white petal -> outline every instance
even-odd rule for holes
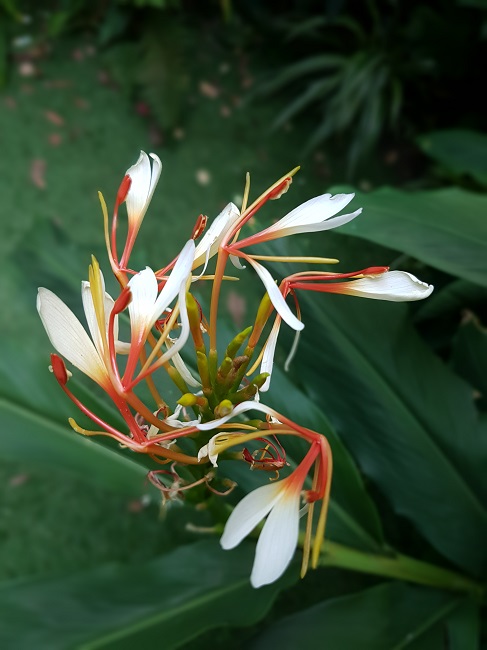
[[[209,440],[207,444],[200,448],[198,455],[198,461],[205,457],[207,457],[214,467],[218,467],[217,466],[218,453],[217,446],[214,441],[222,434],[218,433]]]
[[[44,288],[38,288],[37,309],[50,340],[55,349],[71,363],[96,382],[103,384],[108,378],[106,370],[100,357],[93,343],[82,325],[70,309],[52,292]]]
[[[305,225],[300,225],[291,227],[284,229],[279,232],[279,237],[282,237],[300,233],[320,232],[339,227],[351,221],[362,213],[362,208],[360,208],[352,213],[348,213],[320,223]]]
[[[266,343],[265,346],[260,371],[262,373],[266,372],[270,375],[260,389],[261,392],[265,392],[269,389],[273,367],[275,351],[281,323],[281,318],[278,316],[275,321]]]
[[[175,340],[170,348],[158,359],[158,363],[162,364],[173,358],[185,344],[189,337],[190,331],[189,319],[187,314],[186,305],[186,289],[184,281],[180,289],[179,295],[181,330],[179,337]]]
[[[184,362],[180,355],[176,352],[177,353],[173,353],[172,360],[175,367],[187,385],[196,388],[201,388],[201,383],[195,378],[193,376]],[[166,341],[166,345],[168,349],[171,349],[175,342],[174,340],[168,338]]]
[[[158,286],[157,280],[153,271],[148,266],[147,268],[132,277],[128,284],[131,291],[132,298],[128,306],[132,332],[132,339],[136,338],[143,337],[153,324],[152,317],[157,296]]]
[[[237,505],[230,515],[226,523],[224,531],[220,541],[222,548],[226,550],[232,549],[240,543],[270,511],[274,505],[282,496],[282,481],[265,485],[260,487],[246,495]]]
[[[237,405],[230,414],[216,420],[196,425],[199,430],[206,431],[210,431],[220,426],[240,414],[253,409],[275,417],[277,414],[275,410],[261,403],[254,401],[245,401]]]
[[[233,203],[229,203],[215,219],[196,247],[193,268],[195,268],[204,262],[207,257],[207,253],[209,250],[208,259],[215,255],[221,242],[224,237],[240,216],[240,211]]]
[[[189,240],[182,249],[175,264],[175,265],[154,306],[151,318],[151,327],[164,311],[176,297],[180,290],[181,286],[184,286],[187,279],[191,271],[194,257],[194,252],[195,248],[193,240]]]
[[[284,298],[268,270],[251,258],[249,256],[248,260],[255,269],[263,283],[276,310],[285,322],[292,328],[296,330],[301,330],[304,328],[304,324],[294,315]]]
[[[89,282],[83,280],[81,291],[83,306],[87,322],[91,336],[100,355],[103,356],[103,346],[94,307],[93,298]],[[105,332],[108,332],[110,315],[114,305],[114,301],[110,295],[104,290],[105,285],[103,275],[100,270],[100,276],[102,287],[104,294],[104,312]],[[118,315],[114,321],[114,337],[116,342],[118,336]]]
[[[333,196],[329,193],[310,199],[293,210],[277,222],[268,228],[265,232],[273,232],[280,231],[284,228],[321,223],[338,213],[341,210],[354,198],[355,194],[338,194]]]
[[[149,204],[161,173],[161,164],[160,160],[156,155],[152,154],[153,164],[152,169],[149,158],[145,152],[141,151],[139,158],[136,164],[131,167],[127,170],[126,175],[130,176],[132,182],[126,198],[129,225],[136,230],[138,230]]]
[[[396,302],[421,300],[429,296],[434,289],[433,285],[429,285],[419,280],[410,273],[402,271],[391,271],[376,277],[357,279],[340,285],[345,287],[343,293],[369,298]]]
[[[235,267],[240,270],[242,270],[246,268],[246,266],[241,263],[241,259],[238,256],[234,255],[230,255],[230,260],[234,267]]]
[[[255,558],[250,580],[253,587],[257,588],[275,581],[282,575],[288,566],[294,554],[298,542],[300,494],[300,490],[286,490],[275,504],[266,521],[257,544]]]

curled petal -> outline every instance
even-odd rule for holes
[[[281,318],[278,316],[275,321],[265,345],[260,371],[262,373],[269,373],[269,375],[260,389],[261,392],[265,392],[270,388],[271,377],[273,368],[275,351],[281,323]]]
[[[269,271],[250,257],[247,257],[249,263],[253,266],[263,283],[276,310],[283,320],[292,328],[296,330],[301,330],[304,328],[304,324],[296,317],[289,307],[271,275]]]
[[[128,284],[132,297],[128,307],[131,324],[132,334],[132,341],[137,340],[144,337],[152,325],[152,318],[154,311],[154,306],[157,298],[158,286],[157,280],[153,271],[148,267],[132,277]]]
[[[429,296],[434,289],[433,285],[429,285],[421,281],[411,274],[403,271],[390,271],[376,277],[367,277],[347,282],[333,283],[327,285],[326,291],[334,293],[340,293],[373,299],[383,300],[396,302],[421,300]]]
[[[278,415],[275,410],[261,403],[254,401],[245,401],[237,405],[228,415],[213,421],[202,423],[196,425],[199,430],[206,431],[210,431],[219,427],[238,415],[252,409],[262,412],[275,417]]]
[[[50,340],[55,349],[72,364],[100,385],[105,385],[108,380],[108,375],[102,360],[89,336],[82,325],[70,309],[52,292],[44,288],[38,288],[37,309]]]

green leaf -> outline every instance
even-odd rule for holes
[[[429,541],[448,558],[468,570],[479,574],[487,569],[487,551],[482,541],[487,533],[485,466],[487,459],[487,445],[473,401],[472,390],[428,350],[408,323],[404,306],[361,300],[340,296],[315,297],[312,303],[303,304],[303,315],[306,325],[299,353],[294,362],[310,397],[322,406],[341,437],[352,451],[363,471],[380,487],[397,512],[409,518]],[[317,354],[315,341],[319,341],[326,354]]]
[[[33,580],[5,584],[0,590],[0,605],[3,620],[0,632],[0,647],[21,650],[62,650],[73,647],[84,650],[149,648],[163,646],[165,650],[180,647],[206,630],[227,625],[248,625],[257,621],[265,615],[280,589],[296,577],[296,571],[291,572],[277,583],[257,590],[250,588],[249,576],[255,546],[243,543],[236,551],[224,552],[216,540],[206,540],[183,547],[150,562],[128,566],[109,565],[79,574],[50,579]]]
[[[487,197],[455,188],[410,193],[389,188],[383,188],[367,194],[357,193],[355,204],[364,206],[364,215],[340,228],[340,233],[356,236],[400,251],[416,258],[427,264],[464,279],[487,286],[487,264],[485,252],[487,248],[487,229],[485,223],[485,216],[487,212]]]
[[[447,622],[448,626],[449,650],[478,650],[480,647],[480,627],[479,608],[477,603],[471,599],[465,599],[460,604],[452,613]]]
[[[444,648],[444,624],[462,601],[458,596],[443,592],[409,586],[402,583],[390,582],[348,596],[327,600],[301,612],[285,617],[261,632],[251,646],[252,650],[260,650],[271,647],[294,648],[316,648],[317,639],[321,639],[324,646],[338,650],[430,650]]]
[[[79,412],[60,389],[53,375],[48,372],[48,351],[41,347],[17,346],[13,343],[8,344],[4,341],[0,346],[0,416],[2,420],[0,431],[0,454],[5,458],[66,469],[106,487],[129,494],[140,494],[152,491],[145,481],[147,469],[133,460],[128,455],[110,449],[76,433],[69,426],[66,419],[71,415],[78,418]],[[82,402],[87,398],[93,405],[93,398],[88,396],[86,391],[82,393]],[[80,394],[81,386],[76,385],[74,391]]]
[[[452,354],[452,361],[454,369],[480,393],[485,401],[487,398],[487,331],[480,324],[477,318],[469,311],[459,329],[454,344]]]
[[[466,307],[474,308],[479,305],[487,301],[487,288],[478,285],[465,280],[454,280],[441,289],[435,290],[429,298],[421,304],[415,314],[415,321],[419,321],[431,319],[439,317],[443,317],[447,314],[454,312],[458,313]]]
[[[487,135],[474,131],[458,129],[447,129],[433,132],[422,135],[417,139],[418,144],[425,153],[445,167],[449,171],[457,175],[469,175],[483,185],[487,185]]]

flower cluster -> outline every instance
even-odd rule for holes
[[[428,296],[433,288],[406,272],[389,271],[387,267],[372,267],[347,273],[311,270],[291,273],[277,284],[265,263],[276,261],[301,264],[333,264],[339,260],[323,258],[266,256],[253,252],[257,244],[300,233],[311,233],[335,228],[356,218],[362,210],[342,214],[354,194],[324,194],[307,201],[266,229],[244,237],[246,224],[267,201],[278,199],[289,187],[296,169],[285,175],[248,206],[250,182],[248,175],[241,210],[230,202],[206,229],[207,217],[199,215],[190,238],[173,261],[155,271],[148,267],[137,273],[129,267],[131,254],[161,172],[160,158],[142,152],[137,162],[127,170],[118,190],[112,218],[100,193],[108,258],[120,290],[114,299],[106,292],[104,278],[96,258],[92,258],[88,280],[81,284],[82,301],[89,332],[55,293],[40,287],[37,307],[48,336],[58,354],[51,354],[51,369],[64,392],[97,429],[89,431],[70,418],[71,427],[80,434],[109,436],[134,452],[146,454],[156,462],[171,465],[171,469],[153,469],[148,476],[166,498],[174,498],[195,485],[206,484],[210,494],[228,494],[228,490],[218,490],[218,459],[220,455],[242,460],[251,469],[269,472],[269,481],[246,496],[228,517],[220,544],[225,549],[233,548],[265,518],[257,546],[251,581],[255,587],[276,581],[286,569],[298,544],[300,515],[306,515],[303,549],[302,575],[317,564],[324,536],[332,472],[332,455],[325,436],[302,427],[262,403],[260,397],[270,386],[276,344],[282,321],[298,333],[303,329],[298,300],[300,291],[339,293],[391,301],[419,300]],[[264,295],[252,324],[229,341],[223,355],[217,353],[217,320],[222,282],[233,278],[226,275],[229,260],[239,270],[243,262],[254,270],[263,285]],[[126,427],[120,431],[87,407],[69,388],[70,373],[63,359],[93,380],[105,391],[123,418]],[[289,471],[285,450],[285,436],[299,436],[308,448],[294,471]],[[166,374],[182,395],[176,404],[167,403],[160,391],[160,374]],[[205,315],[196,295],[201,282],[212,282],[209,315]],[[129,222],[123,249],[119,250],[118,214],[125,202]],[[140,396],[142,383],[146,385],[154,401],[149,404]],[[176,469],[183,467],[194,480],[182,479]],[[216,256],[214,273],[207,273],[208,262]]]

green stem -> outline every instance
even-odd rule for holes
[[[325,541],[319,562],[320,566],[334,567],[392,578],[443,589],[467,592],[481,599],[484,594],[484,587],[478,583],[456,572],[421,561],[395,552],[389,556],[367,553],[329,541]]]

